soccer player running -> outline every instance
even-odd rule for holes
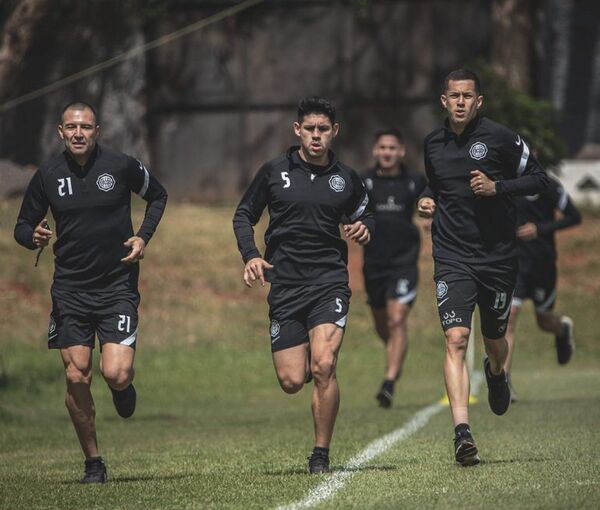
[[[95,408],[90,389],[92,380],[92,352],[97,334],[101,351],[100,370],[112,393],[113,401],[119,415],[126,419],[135,412],[136,392],[132,383],[134,376],[133,364],[137,337],[139,296],[138,289],[139,261],[161,218],[167,201],[167,192],[138,160],[97,144],[100,128],[95,109],[86,102],[69,103],[62,111],[58,133],[66,149],[40,168],[31,179],[23,200],[14,233],[17,242],[27,248],[40,250],[47,246],[54,232],[45,217],[49,207],[55,222],[57,240],[53,245],[55,269],[51,291],[52,305],[48,335],[48,348],[60,350],[66,377],[66,404],[85,457],[85,473],[82,483],[103,483],[107,481],[106,467],[98,449],[95,422]],[[132,229],[130,205],[132,190],[148,203],[142,225],[135,236]]]
[[[344,223],[343,229],[345,237],[362,245],[368,243],[374,224],[373,216],[368,207],[368,197],[358,174],[337,159],[330,147],[339,130],[334,107],[328,100],[316,96],[300,100],[297,121],[292,125],[300,144],[262,166],[236,209],[233,224],[238,246],[245,264],[243,279],[249,288],[257,279],[263,286],[266,280],[271,283],[268,299],[272,358],[279,383],[285,393],[297,393],[313,376],[312,408],[315,438],[315,446],[309,459],[308,473],[329,472],[329,449],[339,405],[339,391],[336,376],[336,365],[347,319],[351,292],[348,285],[347,245],[340,235],[340,223]],[[265,234],[266,250],[264,258],[255,245],[253,226],[258,222],[265,207],[269,209],[270,222]]]
[[[419,230],[413,222],[414,205],[427,184],[423,174],[409,170],[403,161],[407,150],[401,132],[396,129],[386,129],[376,134],[373,152],[376,166],[364,174],[363,178],[375,216],[377,228],[369,244],[364,247],[364,265],[363,270],[368,300],[372,313],[377,334],[386,345],[387,363],[384,382],[376,396],[380,406],[388,409],[392,404],[395,382],[400,378],[408,347],[407,328],[407,319],[417,294],[418,269],[417,265],[420,245]]]
[[[469,378],[465,357],[474,307],[478,305],[485,351],[484,370],[488,388],[488,400],[493,413],[503,415],[511,402],[506,374],[503,369],[508,350],[505,334],[516,277],[516,213],[512,195],[531,195],[547,189],[549,180],[522,138],[507,128],[478,115],[483,99],[477,74],[462,69],[451,72],[444,81],[441,103],[448,115],[444,125],[427,136],[424,145],[425,167],[429,185],[418,203],[418,213],[425,218],[433,217],[432,233],[437,303],[446,346],[444,366],[445,381],[455,428],[455,459],[461,465],[476,465],[480,460],[470,429],[468,412]]]
[[[524,197],[518,197],[516,203],[517,207],[518,271],[515,289],[506,336],[508,343],[508,353],[504,368],[509,378],[509,384],[511,391],[511,401],[516,401],[517,397],[510,380],[511,363],[515,345],[515,333],[517,321],[524,299],[533,299],[537,323],[541,330],[554,334],[558,363],[563,365],[569,362],[574,349],[573,330],[573,322],[569,317],[556,315],[553,310],[556,299],[557,265],[557,256],[554,233],[558,230],[579,224],[581,220],[581,215],[558,180],[551,178],[549,188],[544,192]]]

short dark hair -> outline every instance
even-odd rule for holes
[[[392,127],[393,128],[388,128],[380,130],[381,131],[376,132],[375,137],[375,141],[378,141],[380,137],[385,136],[395,136],[399,143],[404,144],[404,138],[402,133],[399,129]]]
[[[322,114],[328,117],[333,125],[335,121],[336,112],[334,104],[330,101],[324,98],[316,96],[311,96],[301,99],[298,105],[298,122],[301,123],[305,116],[313,113]]]
[[[63,121],[64,113],[69,109],[82,110],[87,109],[91,110],[94,116],[95,121],[96,125],[99,125],[99,121],[97,112],[95,108],[90,104],[84,101],[79,100],[70,102],[64,106],[61,112],[60,119],[60,125]]]
[[[475,86],[475,90],[477,95],[481,95],[481,87],[480,80],[477,74],[473,71],[466,69],[462,68],[455,70],[451,71],[445,78],[442,93],[445,93],[448,89],[450,80],[451,81],[470,80],[474,81]]]

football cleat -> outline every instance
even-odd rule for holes
[[[118,414],[123,418],[130,418],[134,413],[136,405],[136,391],[132,383],[128,387],[123,390],[116,390],[109,386],[112,393],[113,402]]]
[[[478,455],[478,451],[473,438],[469,430],[465,431],[455,435],[454,444],[456,462],[462,466],[472,466],[480,463],[480,459]]]
[[[81,483],[86,484],[91,484],[98,483],[102,484],[107,482],[107,473],[106,466],[102,458],[103,457],[91,457],[93,458],[86,459],[84,464],[85,466],[85,472],[84,476],[81,481]]]
[[[330,470],[329,462],[329,458],[327,454],[317,451],[313,451],[310,457],[308,457],[308,473],[313,474],[319,474],[328,473]]]
[[[558,363],[563,365],[569,362],[572,356],[574,350],[573,327],[573,322],[569,317],[563,316],[560,320],[562,328],[560,334],[555,336],[555,341]]]
[[[377,401],[379,402],[379,406],[383,408],[390,408],[392,404],[394,387],[392,382],[385,380],[383,383],[379,391],[376,396]]]
[[[488,387],[488,400],[491,410],[497,415],[503,415],[507,410],[510,404],[511,398],[510,390],[506,374],[504,370],[498,375],[493,375],[490,370],[490,363],[487,357],[484,360],[484,371]]]

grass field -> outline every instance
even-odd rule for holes
[[[353,288],[351,316],[339,365],[342,402],[331,452],[334,473],[323,476],[305,475],[306,458],[313,444],[309,390],[291,397],[279,391],[270,357],[264,289],[244,289],[241,280],[241,265],[230,226],[232,209],[171,204],[143,263],[141,321],[136,364],[137,412],[127,422],[116,416],[108,391],[97,371],[94,386],[100,449],[108,464],[110,482],[104,486],[80,486],[83,459],[63,402],[64,380],[58,354],[45,349],[52,264],[50,252],[44,253],[40,267],[33,269],[33,254],[15,245],[11,234],[19,204],[11,200],[0,206],[0,508],[273,508],[303,500],[312,490],[342,474],[346,463],[376,439],[400,427],[442,396],[442,339],[435,309],[428,242],[423,249],[420,294],[411,318],[409,359],[392,410],[379,410],[373,398],[383,374],[383,350],[375,337],[356,269],[360,267],[359,252],[352,250]],[[600,344],[596,321],[600,307],[600,218],[587,212],[584,226],[560,235],[562,259],[558,309],[574,317],[578,350],[569,366],[557,367],[552,338],[535,329],[529,304],[522,315],[512,378],[521,398],[502,418],[490,413],[482,386],[478,403],[472,406],[472,426],[484,463],[468,470],[453,465],[450,411],[442,409],[419,430],[356,470],[333,497],[321,501],[317,508],[597,508],[600,503]],[[480,364],[481,345],[475,356]]]

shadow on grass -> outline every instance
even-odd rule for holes
[[[129,421],[131,422],[135,421],[152,422],[159,422],[163,421],[168,422],[175,422],[184,423],[194,421],[186,416],[163,413],[159,413],[157,414],[146,415],[142,414],[133,416]],[[103,421],[112,422],[122,422],[123,418],[115,415],[103,416]]]
[[[386,465],[384,466],[366,466],[355,468],[345,468],[342,466],[333,467],[330,474],[333,474],[344,471],[348,472],[387,471],[394,471],[399,469],[398,467],[390,465]],[[290,468],[292,469],[287,469],[267,471],[263,474],[270,476],[295,475],[307,475],[307,468]]]
[[[525,464],[530,463],[538,463],[551,462],[555,460],[551,458],[513,458],[511,459],[497,459],[485,460],[485,459],[481,461],[481,465],[493,465],[512,464],[521,463]]]
[[[338,471],[357,472],[365,472],[372,471],[376,472],[381,471],[395,471],[399,469],[399,466],[387,465],[371,465],[367,466],[364,466],[356,468],[344,468],[342,467],[338,469],[334,469],[334,472]]]
[[[564,396],[553,398],[541,395],[539,398],[533,399],[519,399],[515,405],[518,406],[523,405],[523,407],[543,407],[548,405],[549,403],[554,404],[576,404],[584,407],[588,406],[591,399],[596,398],[593,396]]]
[[[374,398],[372,404],[369,400],[368,404],[361,404],[360,407],[356,407],[355,410],[358,411],[364,415],[371,416],[375,413],[381,413],[382,416],[389,415],[396,415],[401,414],[401,419],[405,414],[407,419],[414,413],[431,404],[431,400],[416,403],[412,402],[394,402],[390,408],[384,408],[376,403]]]
[[[133,482],[156,481],[176,480],[193,477],[194,473],[190,473],[186,474],[166,475],[151,475],[127,476],[109,477],[108,483],[128,483]],[[84,485],[78,480],[63,480],[60,484],[67,485]]]

